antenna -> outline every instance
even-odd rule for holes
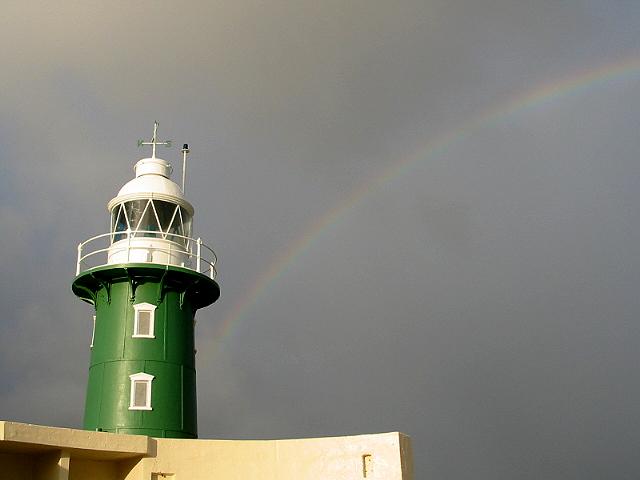
[[[138,147],[145,145],[152,145],[152,158],[156,158],[156,145],[164,145],[171,148],[172,142],[171,140],[161,142],[157,140],[157,130],[160,122],[156,121],[154,123],[154,128],[152,140],[149,142],[142,140],[138,140]]]
[[[185,186],[186,170],[186,166],[187,156],[190,152],[188,145],[189,144],[183,144],[182,152],[183,154],[183,160],[182,181],[182,191],[184,195],[185,193]]]

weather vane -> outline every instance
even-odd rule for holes
[[[164,145],[167,147],[171,147],[172,141],[170,140],[162,142],[158,141],[157,136],[157,130],[159,125],[158,121],[154,121],[154,128],[152,140],[149,142],[142,140],[138,140],[138,147],[145,145],[152,145],[152,158],[156,158],[156,145]]]

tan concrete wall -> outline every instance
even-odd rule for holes
[[[243,480],[251,479],[270,480],[315,480],[319,479],[362,480],[413,480],[410,438],[396,432],[392,433],[327,438],[253,441],[159,439],[20,424],[0,421],[0,479],[35,480]]]
[[[68,480],[70,458],[68,452],[62,451],[54,451],[54,452],[43,454],[34,458],[34,471],[33,480]]]
[[[72,458],[70,463],[69,480],[120,480],[120,467],[118,462],[112,461],[105,461],[91,460],[76,458]]]
[[[412,449],[411,440],[407,435],[400,434],[400,449],[401,465],[403,476],[402,475],[403,480],[413,480],[413,453]]]
[[[0,478],[5,478],[15,480],[33,480],[33,457],[30,455],[15,453],[0,453]]]
[[[67,453],[62,451],[53,451],[46,453],[34,453],[30,454],[10,453],[4,453],[0,452],[0,479],[23,480],[68,480],[69,462],[70,459]]]
[[[243,480],[250,479],[273,480],[304,480],[327,479],[356,480],[368,479],[411,480],[410,462],[406,462],[404,474],[401,456],[403,437],[406,451],[408,438],[396,433],[312,439],[257,441],[196,440],[156,439],[157,451],[155,456],[143,459],[137,467],[131,471],[125,480],[149,480],[153,473],[173,474],[175,479],[204,480]]]

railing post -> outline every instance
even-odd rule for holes
[[[201,262],[201,247],[202,241],[200,237],[197,240],[197,262],[196,271],[199,272],[200,272]]]
[[[79,243],[77,249],[77,261],[76,276],[79,275],[81,266],[80,267],[81,261],[82,243]]]

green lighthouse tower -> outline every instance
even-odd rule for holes
[[[171,143],[158,141],[156,121],[152,141],[138,144],[152,146],[152,156],[135,163],[135,178],[124,185],[108,205],[111,219],[109,232],[89,239],[78,246],[77,272],[71,288],[77,297],[95,306],[94,325],[84,421],[84,429],[172,438],[197,438],[197,413],[194,332],[196,310],[214,303],[221,294],[216,280],[216,257],[213,251],[192,234],[193,207],[184,196],[185,169],[188,146],[183,147],[182,187],[171,180],[172,166],[156,156],[156,146]]]

